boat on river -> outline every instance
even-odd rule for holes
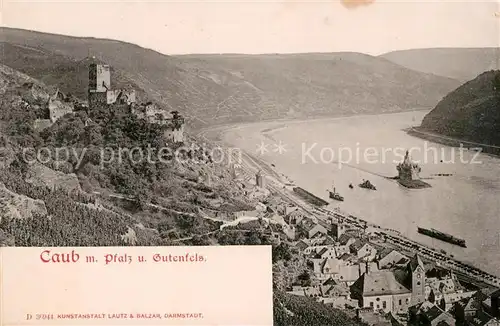
[[[372,190],[377,190],[375,186],[368,180],[364,180],[360,185],[359,183],[359,187],[362,188]]]
[[[336,193],[336,189],[334,186],[333,191],[330,191],[329,189],[329,197],[332,199],[339,201],[344,201],[344,197],[342,196],[337,192]]]
[[[418,227],[418,233],[422,234],[435,238],[439,240],[466,248],[466,243],[464,239],[462,239],[458,238],[446,233],[437,230],[432,228],[431,229],[421,228],[423,227]]]

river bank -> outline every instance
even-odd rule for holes
[[[362,114],[356,114],[356,113],[340,115],[332,115],[323,117],[307,118],[287,118],[238,123],[232,123],[224,124],[202,128],[196,131],[193,129],[194,135],[203,137],[204,138],[210,138],[214,141],[222,141],[221,135],[224,131],[245,128],[250,126],[267,125],[265,126],[280,124],[287,126],[291,124],[312,123],[320,121],[325,122],[348,118],[355,117],[365,117],[387,115],[398,113],[425,112],[429,112],[432,108],[415,108],[411,110],[395,110],[386,112]],[[265,128],[261,130],[261,133],[270,133],[283,128],[280,126],[275,126],[273,127]],[[215,133],[216,137],[209,137],[210,133]]]
[[[496,222],[500,209],[497,198],[500,193],[500,172],[498,159],[480,154],[481,164],[464,164],[459,160],[458,152],[452,148],[431,143],[433,151],[425,152],[429,145],[420,138],[407,135],[404,129],[416,125],[426,112],[422,111],[361,117],[333,118],[326,121],[307,121],[290,123],[284,129],[282,122],[248,124],[230,129],[227,125],[222,131],[219,126],[217,135],[225,146],[240,149],[253,167],[251,174],[260,169],[265,174],[281,182],[275,188],[283,188],[289,181],[328,201],[330,210],[338,209],[382,227],[395,229],[407,238],[438,250],[444,250],[461,260],[498,275],[500,270],[500,244]],[[317,142],[317,148],[361,148],[374,147],[382,150],[386,148],[416,148],[414,159],[422,162],[423,179],[431,184],[433,188],[421,189],[408,189],[393,179],[398,161],[393,161],[391,156],[375,163],[360,162],[342,163],[301,161],[301,144],[308,146]],[[434,228],[466,240],[469,245],[465,250],[418,234],[417,227]],[[357,187],[350,189],[348,184],[357,184],[363,179],[368,179],[376,185],[378,191],[369,192]],[[332,188],[332,182],[346,201],[340,202],[329,200],[327,190]],[[270,150],[262,155],[255,149],[264,141]],[[280,142],[286,143],[286,151],[280,153],[274,150]],[[466,161],[477,153],[466,150],[464,154]],[[290,189],[287,196],[296,197]],[[265,136],[272,136],[273,141]],[[320,157],[312,152],[315,158]]]
[[[387,241],[398,247],[402,250],[418,253],[426,260],[433,262],[460,273],[473,282],[496,286],[500,285],[500,279],[489,273],[485,272],[478,268],[474,267],[469,263],[453,258],[453,255],[443,254],[442,250],[425,245],[407,238],[398,231],[390,228],[386,228],[363,219],[354,215],[334,209],[315,207],[311,203],[306,203],[295,197],[295,194],[274,177],[281,175],[286,178],[289,178],[276,168],[272,168],[269,164],[264,161],[257,158],[252,158],[252,155],[245,153],[246,159],[243,160],[243,168],[253,170],[268,171],[270,184],[267,186],[273,191],[281,194],[287,199],[298,206],[304,208],[309,213],[312,218],[326,222],[329,217],[334,216],[343,220],[355,227],[363,229],[370,228],[374,230],[374,234],[379,234]],[[233,221],[230,225],[236,225],[241,222],[245,222],[251,220],[251,218],[244,218],[239,221]],[[246,160],[251,158],[251,164]]]
[[[411,136],[447,146],[454,147],[461,147],[465,148],[469,150],[478,150],[482,153],[491,155],[497,158],[500,158],[500,146],[491,145],[469,141],[464,140],[447,136],[441,135],[424,130],[420,127],[407,128],[406,133]]]

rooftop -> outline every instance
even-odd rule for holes
[[[468,321],[471,326],[482,326],[486,325],[492,320],[494,320],[494,318],[490,315],[486,313],[483,311],[478,311],[473,318]]]
[[[355,282],[354,286],[361,287],[360,289],[364,296],[368,296],[389,295],[411,293],[411,291],[397,281],[395,277],[393,272],[388,270],[382,270],[375,272],[365,273]]]
[[[368,244],[368,241],[364,239],[357,239],[352,245],[351,243],[351,248],[352,248],[357,251],[361,249],[365,244]]]

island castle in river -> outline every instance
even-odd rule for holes
[[[403,161],[397,165],[398,175],[399,180],[403,181],[407,181],[420,180],[420,178],[419,174],[421,170],[420,166],[412,161],[408,150],[407,150]]]

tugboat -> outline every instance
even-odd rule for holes
[[[342,196],[338,193],[337,194],[336,190],[334,186],[333,191],[329,191],[329,196],[332,200],[333,199],[340,201],[344,201],[344,197]]]
[[[353,189],[354,188],[351,182],[349,185],[350,190],[351,189]]]
[[[362,188],[372,190],[376,190],[376,187],[368,180],[364,180],[360,185],[359,183],[359,187]]]

